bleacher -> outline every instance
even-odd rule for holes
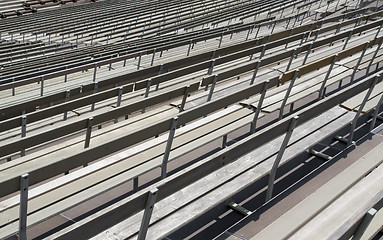
[[[312,173],[300,173],[298,166],[309,160],[328,164],[343,160],[345,153],[358,153],[363,142],[373,139],[376,145],[294,206],[282,213],[261,229],[243,239],[312,239],[324,232],[323,238],[345,238],[376,235],[382,228],[382,222],[369,220],[369,214],[379,217],[382,197],[379,182],[380,177],[382,141],[378,132],[382,130],[383,72],[382,68],[383,14],[373,3],[363,7],[351,1],[308,1],[304,0],[274,1],[237,0],[221,1],[103,1],[25,1],[22,6],[35,9],[34,13],[0,19],[0,240],[17,236],[22,239],[177,239],[184,230],[217,207],[225,205],[245,216],[228,229],[235,228],[258,214],[256,208],[249,210],[231,200],[251,186],[259,184],[265,198],[258,205],[273,211],[272,203],[283,198],[279,185],[287,175],[301,174],[300,182]],[[231,239],[230,230],[211,233],[218,239]],[[307,159],[301,160],[299,154],[305,154]],[[325,170],[318,167],[315,174]]]

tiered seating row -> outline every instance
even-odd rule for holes
[[[21,149],[20,148],[20,150],[21,150]]]
[[[58,179],[33,189],[29,201],[30,207],[23,217],[28,214],[28,226],[32,226],[124,183],[133,180],[136,185],[140,175],[158,167],[162,168],[161,178],[165,179],[153,186],[159,189],[157,200],[161,200],[183,187],[243,155],[248,151],[285,133],[298,120],[292,116],[281,117],[279,121],[259,131],[229,148],[221,151],[166,179],[167,163],[180,157],[187,153],[219,138],[224,137],[222,148],[226,146],[227,134],[250,124],[255,126],[257,119],[264,116],[259,111],[267,105],[262,104],[266,92],[276,91],[273,99],[282,99],[287,104],[295,79],[323,73],[323,67],[330,66],[330,72],[335,62],[334,57],[345,62],[350,54],[365,53],[368,45],[350,39],[352,34],[365,33],[365,37],[371,39],[368,46],[380,45],[382,38],[375,30],[382,25],[382,20],[377,20],[344,33],[338,33],[340,28],[380,16],[381,12],[318,29],[324,22],[306,25],[274,34],[269,35],[231,47],[223,48],[122,76],[86,85],[73,92],[79,98],[36,111],[36,106],[50,105],[57,96],[59,102],[68,97],[68,92],[32,102],[29,110],[20,108],[21,104],[8,109],[0,126],[3,131],[22,126],[22,138],[17,137],[3,141],[0,151],[3,156],[32,148],[39,151],[1,165],[2,178],[0,179],[1,197],[18,192],[20,188],[20,176],[27,172],[30,184],[34,186],[53,177]],[[64,230],[58,237],[68,238],[89,237],[145,208],[148,189],[140,192],[76,224],[71,231]],[[374,75],[363,79],[299,111],[298,126],[349,98],[357,91],[368,89],[374,80],[381,83],[381,79]],[[93,109],[96,101],[113,101],[114,109],[109,107],[47,127],[25,134],[26,123],[36,122],[91,104]],[[314,47],[319,49],[323,46],[346,38],[347,49],[329,57],[313,61],[301,67],[295,63],[292,70],[288,71],[294,56],[304,49],[309,53]],[[8,237],[18,232],[19,206],[17,198],[11,197],[3,202],[0,237]],[[233,91],[226,96],[212,98],[216,82],[230,83],[229,78],[255,70],[249,87]],[[211,85],[208,101],[193,108],[184,108],[189,94],[198,90],[200,86]],[[281,76],[272,73],[254,81],[259,67],[277,63],[290,58],[286,72]],[[183,83],[148,96],[151,85],[171,85],[181,76]],[[252,108],[243,108],[237,104],[248,98],[252,99],[255,94],[259,102]],[[254,26],[259,28],[266,24],[277,24],[278,20],[264,24],[261,20],[236,29],[248,29],[249,33]],[[118,118],[141,110],[146,113],[122,122],[117,122]],[[227,71],[221,69],[249,58],[251,63]],[[128,207],[127,211],[114,219],[114,213],[128,202],[139,204]],[[181,98],[183,102],[175,104],[181,109],[157,106]],[[120,107],[122,94],[128,95],[134,89],[130,102]],[[116,123],[93,132],[92,127],[109,121]],[[336,29],[336,35],[317,41],[318,36]],[[276,53],[288,44],[298,46],[297,50],[289,49],[281,54]],[[286,89],[286,85],[278,85],[290,81],[287,95],[277,94],[277,90]],[[88,164],[92,164],[62,177],[57,176]],[[200,81],[199,77],[207,68],[209,76]],[[90,223],[94,228],[83,235],[84,230]],[[326,86],[327,77],[323,80],[316,80],[316,83]],[[129,55],[141,59],[142,51]],[[47,143],[56,145],[39,150],[42,145]],[[301,45],[310,38],[310,33],[314,43]],[[260,61],[252,60],[254,54],[260,54]],[[351,75],[349,71],[332,83]],[[86,69],[94,68],[96,73],[97,65],[89,64]],[[358,69],[361,61],[357,60],[353,73]],[[21,126],[19,113],[25,110]],[[157,108],[146,112],[142,109],[153,107]],[[212,30],[210,37],[219,35]],[[135,98],[144,93],[145,99]],[[310,95],[318,89],[304,93]],[[56,144],[56,139],[65,142]],[[168,70],[168,73],[157,75]],[[156,48],[151,53],[156,54]]]
[[[206,175],[223,166],[235,160],[244,154],[283,134],[287,131],[292,120],[295,116],[299,116],[297,124],[300,125],[318,115],[326,110],[335,106],[353,96],[354,92],[358,92],[370,87],[376,76],[371,76],[333,95],[314,104],[306,109],[304,109],[274,124],[269,126],[221,151],[180,172],[173,175],[121,201],[82,220],[70,227],[54,235],[53,238],[67,239],[74,238],[78,236],[89,238],[123,220],[145,208],[145,203],[149,196],[148,191],[155,188],[159,190],[156,201],[159,201]],[[272,230],[277,235],[279,231]],[[118,217],[115,213],[119,212]],[[378,82],[381,82],[381,77]],[[123,213],[120,212],[124,209]]]
[[[120,82],[123,79],[129,79],[130,83],[145,78],[153,76],[162,70],[165,72],[171,69],[176,69],[187,65],[184,64],[190,64],[209,59],[214,55],[218,57],[228,53],[237,51],[241,49],[250,47],[261,40],[255,40],[247,43],[236,45],[237,46],[223,48],[201,54],[188,58],[181,62],[179,61],[162,65],[139,71],[140,72],[130,74],[106,81],[100,82],[98,88],[103,89],[107,86],[114,86],[117,84],[124,84],[129,82]],[[8,118],[14,116],[18,116],[23,110],[27,113],[33,110],[38,106],[42,108],[43,105],[58,101],[54,96],[48,96],[49,100],[44,103],[40,101],[29,108],[24,103],[22,109],[15,106],[9,108],[15,112],[12,114],[8,114],[8,110],[4,109],[3,118]],[[240,58],[249,55],[261,52],[262,47],[258,47],[247,51],[243,51],[231,57],[225,57],[217,59],[215,63],[216,65]],[[330,39],[315,41],[311,48],[312,50],[329,42],[338,40],[348,36],[349,32],[344,32],[343,34],[337,35]],[[270,41],[281,39],[287,34],[287,31],[271,35]],[[265,50],[283,44],[283,40],[277,41],[273,44],[268,44],[265,46]],[[303,37],[305,33],[291,36],[288,41],[298,40]],[[93,84],[91,84],[82,87],[82,92],[84,93],[88,92],[88,88],[93,91]],[[309,29],[313,26],[307,26],[304,28],[298,28],[294,29],[294,32],[298,33],[305,29]],[[206,85],[212,82],[213,78],[211,77],[203,80],[203,85]],[[238,70],[242,72],[254,69],[253,64],[249,64],[244,70]],[[161,76],[163,82],[166,79],[170,79],[174,74]],[[301,47],[298,52],[307,51],[308,45]],[[76,96],[77,89],[71,90],[71,97]],[[260,66],[269,64],[267,60],[263,60]],[[207,63],[203,63],[199,69],[206,68]],[[61,99],[65,99],[65,93],[60,93]],[[226,77],[235,76],[238,73],[232,73]],[[219,82],[224,74],[222,73],[217,80]],[[370,26],[372,27],[378,23],[371,23]],[[82,66],[81,69],[84,70],[88,66]],[[355,33],[362,32],[358,30],[354,30]],[[49,79],[49,76],[45,76],[44,79]],[[50,77],[58,76],[56,74]],[[146,86],[145,82],[141,83]],[[272,63],[276,59],[272,59]],[[289,56],[289,53],[284,55]],[[68,70],[63,72],[68,73]],[[326,30],[322,30],[323,33]]]
[[[278,82],[276,80],[273,85],[274,85]],[[258,87],[260,92],[261,87],[260,89],[260,85]],[[243,95],[240,96],[247,96],[245,95],[241,94]],[[182,123],[181,122],[181,124],[182,124]]]
[[[300,76],[323,66],[330,65],[332,60],[333,56],[331,56],[316,62],[313,66],[311,63],[310,71],[308,67],[303,67],[300,71]],[[63,113],[67,111],[72,109],[69,104],[65,104],[64,110],[58,110],[52,111],[52,109],[48,109],[45,111],[36,114],[32,114],[32,119],[28,118],[28,122],[32,122],[43,119],[41,117],[37,118],[33,118],[34,115],[39,116],[44,116],[47,111],[52,112],[46,116],[52,116],[59,113]],[[338,60],[340,60],[347,56],[355,53],[362,50],[365,46],[362,44],[347,51],[338,53]],[[162,83],[165,75],[165,79],[172,79],[180,73],[175,72],[154,78],[151,80],[152,84],[157,84]],[[4,127],[3,131],[9,128],[20,126],[20,121],[17,117],[11,120],[13,121],[5,121],[3,125]],[[282,76],[281,80],[282,84],[285,80],[283,79],[293,79],[294,70]],[[145,88],[148,84],[148,80],[142,82],[136,83],[136,90]],[[270,62],[275,62],[286,57],[291,55],[293,52],[287,52],[284,54],[282,54],[282,58],[278,59],[274,59]],[[231,56],[217,59],[217,60],[222,60],[223,63],[228,62],[233,60]],[[182,75],[188,74],[194,72],[195,67],[191,67],[191,71],[182,70]],[[93,98],[87,98],[83,105],[90,104]],[[210,63],[203,63],[201,68],[207,68],[212,64]],[[371,44],[371,46],[380,42],[380,39],[375,39]],[[273,44],[278,45],[284,44],[284,41],[278,41]],[[6,155],[12,152],[9,151],[4,151],[5,156]],[[258,48],[255,52],[260,52],[262,48]],[[217,66],[222,63],[220,61],[216,61]],[[208,85],[204,82],[206,79],[202,82],[202,86]],[[118,91],[114,90],[114,95],[118,95]],[[241,56],[242,53],[234,55],[236,57]],[[36,146],[42,142],[35,142]],[[78,100],[75,106],[79,107]],[[221,79],[215,77],[216,81]],[[60,108],[56,107],[55,109],[63,109],[59,106]],[[267,61],[263,61],[264,63],[269,64]],[[299,35],[297,39],[301,39]],[[235,75],[239,74],[235,71]],[[251,66],[250,70],[253,68],[251,64]],[[97,95],[104,95],[105,93]],[[276,108],[272,111],[274,111],[278,108]],[[278,104],[273,104],[276,106]],[[249,53],[245,54],[248,55]]]
[[[50,78],[48,72],[43,73],[41,72],[37,73],[41,76],[42,74],[44,75],[44,79],[48,79]],[[64,69],[66,69],[74,67],[75,65],[68,63],[66,65],[65,63]],[[107,58],[110,58],[110,56],[116,56],[116,51],[112,52],[107,56]],[[232,31],[234,32],[226,31],[225,31],[224,35],[229,34],[234,34],[232,33],[239,30]],[[157,52],[159,51],[163,51],[162,45],[158,45],[161,46],[158,50],[157,48]],[[18,77],[14,76],[14,81],[18,80]],[[150,54],[151,52],[147,53],[141,53],[141,55]],[[184,45],[190,43],[187,41],[183,43]],[[28,75],[23,75],[23,78],[28,77]],[[246,26],[242,26],[242,32]],[[36,77],[39,79],[35,81],[40,81],[40,78],[42,77]],[[210,38],[215,37],[217,36],[214,35],[212,36],[210,36]],[[86,64],[88,62],[82,62],[82,64]],[[52,71],[52,67],[51,66],[49,71]],[[165,48],[169,50],[169,46]],[[139,55],[134,55],[134,57],[137,57]],[[96,59],[99,61],[102,60],[101,58],[100,59]],[[123,54],[120,51],[119,55]],[[118,61],[124,60],[126,59],[121,59]],[[95,62],[96,60],[92,60],[92,62]],[[156,48],[156,46],[153,46],[153,48]],[[54,70],[56,71],[60,70],[58,69]],[[8,82],[12,80],[8,79]],[[128,49],[125,49],[125,53],[127,50]],[[98,64],[99,66],[103,64]],[[64,72],[60,73],[63,74],[64,74]],[[163,29],[160,31],[164,31]]]

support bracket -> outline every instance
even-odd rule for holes
[[[232,201],[228,201],[227,203],[226,201],[226,206],[227,206],[232,209],[240,213],[241,214],[246,216],[252,214],[252,211],[249,210],[236,203]]]
[[[321,152],[319,152],[313,149],[314,148],[309,148],[309,153],[314,156],[322,159],[326,161],[329,161],[333,159],[334,158],[330,156]]]

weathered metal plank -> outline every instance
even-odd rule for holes
[[[35,133],[27,136],[23,138],[9,141],[5,142],[0,148],[0,152],[2,156],[16,152],[22,149],[26,149],[34,146],[48,142],[57,138],[62,137],[75,132],[85,129],[87,120],[85,119],[81,119],[79,120],[69,121],[63,122],[62,126],[55,126],[41,132]],[[167,100],[183,95],[185,91],[185,86],[165,93],[143,99],[135,102],[131,104],[119,107],[107,112],[98,114],[93,116],[93,124],[97,125],[109,120],[115,119],[117,117],[123,116],[127,114],[161,102]],[[198,89],[199,82],[194,84],[190,85],[189,91],[194,91]]]
[[[383,162],[383,158],[380,153],[379,153],[383,145],[382,143],[366,154],[356,162],[344,170],[328,182],[323,185],[322,187],[295,206],[251,239],[281,239],[291,237],[296,231],[316,215],[321,213],[320,212],[344,194],[350,195],[345,192],[355,184],[362,179],[372,170],[373,170],[373,175],[380,173],[383,169],[381,167],[374,171],[376,167]],[[309,235],[297,235],[302,239],[310,239],[310,235],[317,237],[328,239],[329,238],[339,239],[343,233],[347,231],[348,229],[341,227],[332,230],[328,229],[335,225],[328,221],[325,221],[329,227],[322,226],[318,228],[318,225],[315,225],[315,229],[322,229],[321,233],[311,230]],[[326,215],[326,219],[333,219],[335,215]],[[364,183],[363,187],[365,191],[369,189]],[[378,195],[382,196],[383,192],[380,188]],[[333,230],[337,234],[325,236],[323,235],[334,233]],[[343,201],[341,205],[348,204]],[[350,227],[351,227],[353,223],[349,221]],[[353,217],[354,221],[358,220]],[[367,178],[361,182],[366,181]],[[344,211],[348,213],[351,211]],[[337,222],[339,224],[339,218]]]
[[[32,112],[26,115],[28,119],[28,124],[68,111],[94,103],[110,98],[118,96],[119,92],[119,88],[115,88],[104,92],[96,93],[92,95],[84,97],[68,102],[59,104],[49,108],[47,108],[37,111]],[[0,122],[0,132],[4,131],[21,126],[19,119],[19,116],[15,118],[9,119]],[[123,94],[133,91],[133,85],[129,85],[123,88]]]

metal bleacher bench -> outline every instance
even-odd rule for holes
[[[36,210],[45,207],[38,204],[52,198],[48,195],[56,192],[64,194],[62,202],[56,203],[56,206],[63,204],[59,207],[43,209],[35,214],[31,211],[32,215],[28,219],[28,224],[32,225],[65,209],[67,205],[74,206],[82,202],[80,199],[87,199],[105,191],[105,187],[109,189],[131,179],[156,167],[162,166],[161,162],[165,157],[164,149],[168,143],[166,134],[146,143],[142,143],[142,147],[135,148],[126,151],[133,155],[131,160],[123,153],[124,158],[118,157],[112,157],[117,163],[107,168],[100,167],[93,175],[87,175],[87,168],[84,168],[85,173],[82,185],[79,181],[69,180],[69,183],[86,190],[78,193],[77,200],[73,202],[72,197],[66,198],[64,191],[58,188],[47,192],[48,196],[43,196],[44,201],[36,199]],[[233,106],[226,109],[219,113],[210,115],[203,119],[181,128],[177,130],[172,145],[171,158],[168,154],[166,161],[175,159],[205,144],[223,136],[254,121],[254,115],[253,111],[239,106]],[[52,147],[52,153],[40,157],[38,153],[29,155],[25,157],[8,163],[2,164],[3,169],[2,173],[11,177],[11,173],[19,170],[23,172],[28,171],[31,176],[31,182],[39,181],[33,172],[46,171],[42,168],[49,167],[50,164],[38,165],[37,162],[45,162],[49,159],[54,159],[56,163],[51,163],[57,166],[54,171],[49,171],[51,176],[60,172],[61,167],[59,168],[57,164],[64,159],[82,155],[80,150],[83,146],[83,138],[76,140],[69,140],[77,144],[68,149],[68,143],[62,143],[63,149],[59,151],[60,144]],[[249,89],[242,90],[235,94],[231,94],[231,98],[227,96],[222,99],[210,102],[202,106],[180,113],[179,117],[181,121],[177,125],[184,124],[186,120],[183,116],[194,119],[202,114],[211,112],[218,107],[228,106],[236,102],[241,98],[258,91],[261,91],[263,84],[258,84]],[[135,132],[134,129],[140,133],[140,124],[149,135],[140,137],[142,139],[154,136],[162,130],[150,131],[153,127],[162,125],[158,118],[163,119],[164,117],[159,114],[155,116],[158,123],[148,123],[150,117],[143,121],[128,125],[123,128],[114,125],[111,127],[116,129],[115,133],[109,132],[107,126],[99,132],[105,132],[98,141],[97,131],[89,148],[95,147],[113,136],[121,136],[121,132]],[[18,229],[16,225],[11,224],[1,228],[2,236],[9,236],[15,233]],[[17,210],[13,209],[13,214],[9,218],[13,220],[17,220]],[[100,184],[94,185],[96,181],[90,181],[91,178],[99,179]],[[270,85],[276,85],[278,79],[275,79]],[[69,186],[62,186],[68,190],[74,188]],[[135,142],[140,141],[132,137],[131,141]],[[2,223],[5,224],[9,219],[5,218]],[[61,160],[57,159],[54,155],[60,156]],[[128,170],[134,166],[139,167],[134,169]],[[80,151],[73,151],[76,147]],[[114,177],[108,180],[107,176]],[[75,165],[81,164],[79,160]],[[44,178],[50,177],[45,174]],[[14,180],[18,181],[16,175]],[[9,187],[9,194],[12,190]],[[89,158],[83,160],[90,161]],[[110,174],[105,174],[106,170]],[[70,167],[66,164],[65,168]],[[45,151],[50,152],[47,148]],[[31,199],[31,203],[35,202]],[[108,182],[115,182],[111,184]]]
[[[55,238],[66,239],[72,238],[76,236],[87,237],[93,236],[111,227],[121,220],[131,216],[145,208],[145,199],[149,199],[150,193],[148,194],[149,189],[157,188],[159,193],[166,192],[166,194],[157,196],[157,202],[169,196],[171,200],[173,198],[168,194],[176,192],[227,164],[231,163],[248,152],[257,148],[277,137],[284,134],[295,117],[295,116],[289,116],[276,123],[265,128],[201,161],[197,164],[191,166],[179,173],[176,173],[120,202],[114,204],[107,209],[98,212],[80,221],[69,227],[50,236],[49,239]],[[349,98],[353,95],[353,92],[368,88],[374,80],[376,76],[371,76],[342,90],[335,94],[319,101],[308,107],[297,112],[298,120],[298,125],[300,125]],[[121,209],[125,209],[123,218],[116,219],[112,214]],[[182,221],[188,221],[194,217],[194,215],[187,214],[187,218],[180,216]],[[270,169],[261,167],[259,170],[265,171],[265,175]],[[135,206],[135,209],[128,209],[128,206]],[[88,226],[94,226],[89,230]],[[162,226],[158,228],[165,230]],[[220,201],[221,197],[215,200]],[[210,189],[207,185],[205,189]],[[352,116],[348,115],[349,120]],[[210,204],[216,204],[214,201]],[[345,122],[342,122],[343,127]]]
[[[313,218],[321,213],[328,206],[335,203],[336,200],[347,194],[346,191],[352,188],[356,184],[361,181],[363,192],[359,193],[362,195],[371,188],[374,194],[380,193],[380,200],[383,196],[381,186],[377,181],[381,178],[383,158],[380,151],[383,147],[383,142],[357,161],[321,187],[287,212],[252,238],[252,240],[259,239],[284,239],[288,238],[295,239],[311,239],[308,235],[303,236],[299,234],[300,229]],[[314,234],[315,237],[321,236],[325,238],[324,234],[328,234],[339,231],[341,229],[332,229],[333,232],[327,231],[315,224],[315,229],[321,229],[320,233],[316,231],[306,232],[306,234]],[[328,219],[329,215],[326,215],[326,224],[328,228],[335,227],[339,227],[339,225],[334,225],[334,223],[339,224],[338,219]],[[371,171],[374,171],[365,179],[377,183],[367,188],[362,179]],[[340,221],[344,222],[344,219],[339,215],[334,214],[335,208],[330,217],[341,217]],[[344,202],[343,200],[342,207],[346,207]],[[355,204],[350,207],[356,209]],[[375,192],[377,186],[380,189]],[[348,209],[345,213],[350,212],[350,209]],[[335,221],[332,223],[331,220]]]
[[[320,59],[286,72],[279,79],[277,66],[269,73],[264,74],[245,88],[220,95],[203,103],[184,105],[191,92],[193,100],[204,95],[193,97],[194,92],[211,84],[211,95],[217,82],[232,84],[229,78],[248,71],[259,64],[251,59],[250,65],[246,63],[249,56],[257,53],[264,54],[266,47],[275,48],[273,53],[261,59],[268,64],[278,64],[296,50],[289,49],[279,55],[274,53],[282,48],[287,43],[292,45],[304,40],[318,24],[304,26],[289,30],[214,51],[209,51],[193,57],[181,59],[178,66],[176,61],[110,79],[100,83],[104,92],[96,93],[95,83],[87,85],[86,93],[77,99],[34,111],[37,100],[29,104],[26,116],[37,123],[28,135],[12,137],[1,142],[0,149],[2,157],[30,149],[43,148],[38,151],[0,165],[0,178],[1,197],[23,192],[23,179],[27,172],[30,185],[34,187],[29,192],[28,211],[20,215],[20,210],[26,202],[12,196],[0,202],[0,238],[10,237],[19,231],[19,221],[28,217],[27,227],[32,226],[95,197],[128,181],[134,181],[134,190],[138,191],[138,177],[147,172],[160,167],[162,180],[152,185],[159,188],[159,200],[164,198],[241,156],[255,147],[283,135],[298,121],[300,125],[349,98],[352,90],[366,90],[374,76],[367,77],[328,98],[320,99],[312,105],[298,112],[298,117],[288,116],[258,132],[251,130],[252,135],[226,149],[227,134],[255,123],[262,115],[259,106],[269,113],[278,109],[276,102],[284,101],[289,104],[317,91],[321,83],[333,84],[352,74],[353,70],[338,65],[322,82],[321,77],[326,73],[323,69],[313,73],[317,69],[327,66],[333,67],[335,55]],[[86,226],[95,223],[94,227],[85,236],[90,237],[145,208],[145,204],[151,202],[156,191],[144,189],[90,217],[90,222],[81,221],[71,226],[75,230],[56,233],[59,237],[76,239]],[[223,137],[222,148],[216,155],[210,156],[180,172],[166,178],[168,163]],[[139,99],[135,98],[122,106],[114,105],[116,96],[120,95],[120,88],[115,85],[133,83],[124,87],[126,93],[136,90],[132,95],[141,97],[145,88],[149,91],[151,85],[160,84],[164,88],[152,95]],[[52,122],[57,120],[48,118],[80,109],[82,116],[41,128],[40,121]],[[360,52],[365,49],[366,43],[356,44],[351,47],[337,53],[338,60]],[[19,123],[21,102],[10,118],[0,122],[5,130],[7,121],[16,129],[25,125]],[[88,105],[100,101],[106,108],[88,114]],[[149,108],[147,112],[120,122],[114,119]],[[263,105],[257,105],[269,86],[271,98],[266,98]],[[112,122],[116,123],[93,132],[93,126]],[[180,98],[173,106],[156,106]],[[369,41],[370,46],[380,43],[382,36]],[[381,21],[366,24],[367,30],[373,29]],[[117,220],[111,216],[115,210],[123,212]],[[296,78],[302,76],[294,83],[301,83],[300,87],[291,89]],[[248,98],[256,101],[246,104],[238,104]],[[88,65],[81,68],[93,68],[96,74],[97,65]],[[142,58],[139,52],[129,56]],[[289,88],[289,95],[279,93]],[[156,49],[146,52],[155,55]],[[47,96],[43,104],[50,104]],[[126,211],[120,208],[128,203]],[[45,146],[41,144],[54,144],[54,146]],[[301,48],[308,50],[308,44]],[[290,81],[291,84],[278,85]],[[10,114],[12,106],[7,106]],[[329,43],[322,42],[319,47]],[[37,79],[28,79],[31,83]],[[201,75],[206,77],[200,81]],[[298,95],[302,89],[304,94]],[[11,136],[13,130],[8,129]],[[308,82],[314,76],[318,77]],[[59,101],[63,101],[62,94]]]

